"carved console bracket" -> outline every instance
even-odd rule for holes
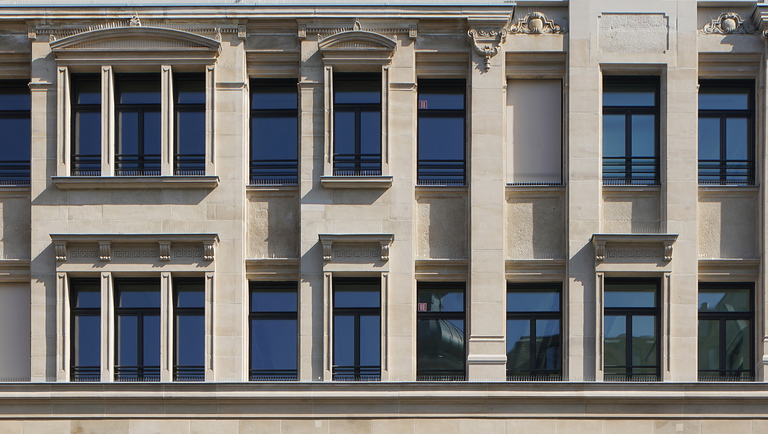
[[[55,255],[56,261],[63,262],[67,260],[67,245],[66,241],[54,241]]]
[[[99,257],[102,262],[107,262],[111,261],[111,241],[98,241],[99,247]]]
[[[505,42],[508,31],[504,28],[498,30],[480,29],[471,28],[468,32],[468,38],[471,43],[474,50],[480,55],[485,57],[484,71],[486,72],[490,71],[490,59],[499,53],[504,42]]]
[[[609,261],[614,262],[667,262],[672,261],[673,246],[678,236],[677,234],[594,234],[591,240],[595,250],[595,264]]]
[[[754,29],[751,23],[744,21],[736,12],[724,12],[719,17],[712,19],[710,23],[706,24],[700,32],[703,34],[737,34],[754,33]]]
[[[171,259],[171,253],[170,249],[171,245],[171,241],[159,241],[159,257],[160,261],[170,261]]]
[[[394,234],[319,234],[319,238],[323,248],[323,261],[328,262],[334,260],[333,253],[333,247],[334,243],[359,245],[370,244],[376,245],[379,249],[378,254],[380,260],[385,262],[389,260],[390,247],[394,238]],[[343,252],[337,251],[337,255],[339,259],[346,257],[361,257],[373,259],[371,252],[359,248],[360,252]]]
[[[562,34],[566,32],[561,26],[555,23],[544,14],[540,12],[532,12],[517,21],[519,22],[509,27],[509,32],[515,34]]]
[[[97,259],[102,262],[113,262],[113,245],[137,244],[144,245],[157,243],[158,251],[144,252],[140,257],[138,251],[129,256],[129,251],[122,249],[116,249],[116,256],[117,260],[132,258],[155,258],[167,263],[172,260],[171,249],[171,243],[187,244],[187,247],[175,252],[176,258],[201,258],[205,261],[214,261],[215,244],[219,241],[217,234],[202,234],[51,234],[57,262],[64,262],[68,260],[68,245],[94,246],[98,244],[98,250],[94,250],[93,247],[73,249],[73,258],[80,259],[92,258],[93,262]],[[202,244],[202,248],[195,253],[190,248],[189,244],[193,245],[198,243]]]

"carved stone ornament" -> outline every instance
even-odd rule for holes
[[[164,261],[166,262],[171,260],[171,250],[170,252],[171,242],[169,241],[159,241],[159,257],[160,261]]]
[[[111,262],[111,241],[99,241],[99,257],[102,262]]]
[[[746,22],[735,12],[727,12],[714,19],[709,24],[708,22],[700,32],[704,34],[737,34],[754,33],[754,30],[750,23]]]
[[[498,30],[476,29],[470,29],[468,32],[468,38],[476,52],[485,58],[484,71],[486,72],[490,71],[490,59],[499,53],[508,33],[506,29],[504,28]]]
[[[214,242],[204,241],[203,244],[204,248],[203,249],[203,259],[207,261],[213,261],[214,259]]]
[[[600,241],[595,243],[595,260],[598,264],[599,263],[605,260],[606,243],[604,241]]]
[[[54,243],[55,249],[55,253],[56,261],[58,261],[63,262],[67,260],[67,253],[66,242],[64,241],[57,241],[55,242]]]
[[[319,234],[320,242],[322,245],[324,262],[352,259],[373,259],[377,258],[384,262],[389,261],[390,246],[394,239],[394,234]],[[335,259],[334,256],[334,243],[341,243],[348,247],[335,249]]]
[[[133,27],[139,27],[141,26],[141,22],[140,19],[137,14],[134,14],[130,20],[129,21],[129,25]]]
[[[521,19],[514,25],[510,26],[509,32],[515,34],[560,34],[565,33],[565,30],[561,28],[561,26],[556,24],[544,14],[540,12],[531,12]]]

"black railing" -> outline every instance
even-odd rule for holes
[[[297,160],[293,159],[273,159],[271,160],[251,160],[250,170],[251,178],[251,184],[256,185],[296,185],[298,182],[298,167]]]
[[[659,185],[658,170],[658,157],[603,157],[603,185]]]
[[[699,184],[708,185],[754,185],[754,161],[748,160],[699,160],[699,167],[698,172]]]
[[[333,381],[381,381],[380,366],[333,366]]]
[[[116,365],[114,369],[115,381],[124,382],[160,382],[160,366],[120,366]]]
[[[417,373],[417,381],[465,381],[465,372],[460,370],[430,370],[420,369]]]
[[[724,372],[720,370],[700,370],[698,376],[698,381],[707,382],[748,382],[755,381],[754,373],[750,370],[728,370]]]
[[[174,365],[174,381],[205,381],[205,370],[203,366],[186,366]]]
[[[249,375],[250,381],[298,381],[297,371],[295,370],[250,370]]]
[[[119,154],[115,154],[116,169],[114,173],[118,176],[159,176],[161,173],[161,155]]]
[[[101,370],[99,366],[71,366],[71,381],[76,382],[99,382],[101,379],[100,372]]]
[[[101,155],[71,155],[71,176],[101,176]]]
[[[422,160],[418,161],[418,185],[465,185],[465,165],[463,160]]]
[[[560,370],[536,370],[532,371],[507,371],[507,381],[535,382],[558,381],[562,381],[562,376]]]
[[[334,154],[334,176],[381,176],[381,155],[357,154]]]
[[[7,160],[0,162],[0,185],[29,185],[30,181],[30,160]]]
[[[175,154],[174,159],[174,175],[181,176],[205,176],[205,154]]]

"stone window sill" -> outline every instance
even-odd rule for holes
[[[80,177],[54,176],[52,179],[53,183],[58,189],[65,190],[92,189],[159,189],[163,188],[188,189],[212,189],[217,187],[219,183],[219,176],[130,176],[98,177]]]
[[[321,176],[321,184],[326,188],[368,189],[387,189],[392,186],[393,176]]]

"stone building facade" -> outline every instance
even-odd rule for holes
[[[767,60],[768,5],[746,1],[523,1],[431,4],[395,1],[356,5],[296,2],[217,2],[126,6],[82,3],[0,5],[0,140],[6,156],[0,164],[0,432],[404,432],[605,432],[768,433],[768,300],[766,296]]]

